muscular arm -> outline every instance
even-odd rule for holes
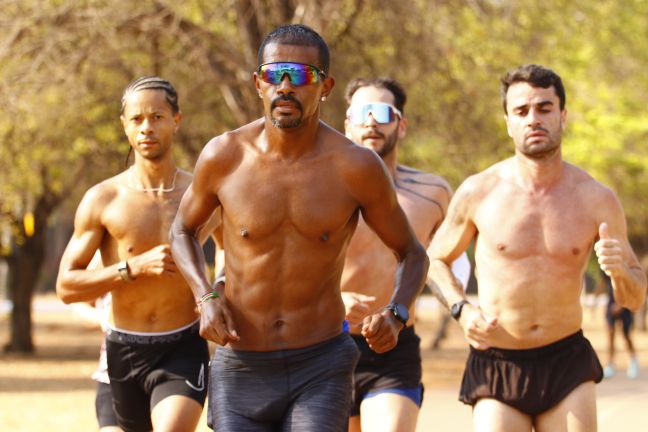
[[[65,303],[90,301],[102,296],[112,290],[126,285],[119,274],[116,264],[105,267],[87,269],[101,243],[105,233],[105,229],[101,223],[100,217],[106,197],[105,192],[96,187],[86,193],[77,210],[74,223],[74,233],[63,254],[60,264],[56,284],[57,295]]]
[[[430,249],[431,261],[432,291],[442,304],[448,308],[455,303],[465,299],[464,289],[460,281],[452,274],[451,267],[453,261],[465,251],[477,233],[477,229],[473,221],[473,215],[476,199],[476,184],[480,180],[472,176],[462,184],[450,204],[448,214],[432,241]],[[469,303],[464,306],[459,322],[464,332],[464,336],[471,345],[478,349],[487,349],[490,345],[490,337],[498,325],[496,318],[488,317],[477,307]]]
[[[429,261],[424,249],[416,238],[404,212],[398,203],[395,191],[387,173],[382,163],[378,164],[374,163],[367,164],[367,181],[362,183],[362,192],[358,194],[360,199],[362,215],[367,224],[375,232],[385,245],[394,251],[398,262],[395,277],[395,288],[391,301],[410,307],[422,289],[428,269]]]
[[[360,156],[361,161],[354,161],[361,167],[355,172],[357,181],[351,181],[352,191],[360,203],[363,218],[367,224],[388,247],[394,251],[398,262],[395,277],[395,286],[391,301],[410,307],[423,287],[429,263],[425,250],[417,240],[403,210],[398,203],[394,189],[384,165],[373,152],[362,149],[365,154]],[[391,311],[383,310],[365,318],[361,332],[372,349],[379,353],[392,349],[396,344],[402,324],[395,319]]]
[[[646,297],[646,276],[639,263],[627,239],[627,229],[623,210],[616,196],[610,191],[610,196],[606,201],[605,205],[597,206],[602,212],[601,218],[598,222],[599,226],[599,241],[593,246],[601,268],[611,278],[616,302],[620,305],[632,310],[636,310],[644,304]]]
[[[214,192],[218,185],[218,180],[213,173],[221,173],[221,168],[214,156],[214,146],[218,142],[211,141],[206,147],[201,154],[195,168],[193,181],[183,196],[177,213],[170,231],[170,242],[174,257],[180,270],[191,289],[197,299],[214,290],[219,292],[220,298],[211,299],[202,305],[200,333],[202,337],[223,345],[229,342],[239,340],[231,316],[223,298],[223,283],[212,288],[204,271],[206,264],[204,254],[199,241],[199,235],[220,203],[217,196]]]
[[[200,233],[204,231],[219,203],[218,198],[210,191],[210,163],[208,157],[201,155],[195,169],[193,181],[183,196],[177,213],[170,231],[170,242],[172,251],[178,266],[197,299],[211,291],[210,284],[204,271],[206,264],[200,241]]]
[[[430,267],[429,274],[433,282],[431,286],[432,291],[439,301],[448,308],[453,304],[465,298],[463,285],[454,275],[451,269],[453,262],[465,251],[476,234],[476,228],[471,219],[471,201],[470,184],[464,183],[459,189],[449,205],[448,214],[435,235],[428,250],[430,258]]]

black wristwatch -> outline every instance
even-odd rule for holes
[[[398,303],[390,303],[384,308],[391,311],[395,318],[403,324],[403,328],[407,327],[407,322],[409,318],[409,314],[408,309],[405,305]]]
[[[469,301],[465,299],[453,304],[450,309],[450,313],[453,319],[457,320],[458,321],[460,317],[462,312],[463,306],[469,303]]]

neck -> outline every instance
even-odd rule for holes
[[[391,152],[383,156],[382,159],[386,166],[392,178],[395,178],[398,164],[397,161],[397,145],[395,145]]]
[[[177,168],[171,157],[155,160],[151,160],[145,159],[136,155],[135,162],[129,169],[132,173],[133,189],[157,190],[168,189],[174,187],[174,183],[177,175]]]
[[[539,159],[534,159],[516,152],[515,161],[517,169],[516,171],[518,179],[524,188],[531,191],[540,191],[548,189],[561,179],[563,172],[563,163],[560,148],[555,153],[545,158]]]
[[[305,117],[299,127],[282,129],[275,126],[270,119],[266,118],[264,131],[265,139],[262,145],[263,152],[273,153],[284,158],[296,158],[313,149],[316,145],[316,141],[320,126],[320,121],[315,115],[310,120]]]

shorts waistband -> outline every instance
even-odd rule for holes
[[[166,333],[144,333],[128,332],[112,328],[108,328],[106,331],[106,341],[128,344],[150,345],[157,344],[162,344],[180,341],[187,336],[198,333],[200,328],[200,323],[198,319],[197,321],[179,330]]]
[[[301,348],[297,348],[269,351],[259,351],[237,350],[226,347],[218,346],[216,349],[218,354],[225,358],[236,359],[243,361],[262,361],[283,360],[287,358],[291,358],[295,359],[305,357],[316,356],[328,351],[331,347],[344,342],[344,340],[350,340],[348,333],[343,332],[334,337],[312,345]]]
[[[398,338],[398,343],[402,340],[407,340],[415,336],[416,336],[415,330],[413,325],[405,328],[400,332]],[[350,334],[353,339],[357,341],[366,341],[365,337],[361,335],[357,334]]]
[[[470,351],[472,355],[501,359],[531,359],[540,358],[551,355],[575,344],[586,339],[581,329],[575,333],[557,341],[547,345],[535,348],[527,349],[513,349],[491,348],[484,350],[478,350],[470,346]]]

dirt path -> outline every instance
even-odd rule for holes
[[[99,328],[69,308],[65,308],[50,297],[39,300],[35,307],[34,341],[38,352],[32,356],[21,356],[13,354],[0,354],[0,430],[16,432],[29,431],[96,431],[94,412],[94,384],[89,378],[96,365],[99,344],[102,336]],[[439,320],[439,310],[431,309],[419,314],[416,327],[422,339],[424,370],[425,397],[417,431],[450,432],[471,431],[470,409],[457,401],[457,393],[467,349],[457,325],[452,323],[440,350],[434,351],[429,348]],[[599,432],[642,432],[648,429],[648,333],[635,333],[635,339],[643,369],[638,380],[628,380],[623,373],[598,385]],[[599,352],[604,354],[605,340],[603,314],[602,309],[585,312],[585,333]],[[0,313],[0,343],[5,343],[8,337],[7,313]],[[627,362],[625,351],[620,349],[617,361],[622,373]],[[209,431],[203,420],[198,431]]]

